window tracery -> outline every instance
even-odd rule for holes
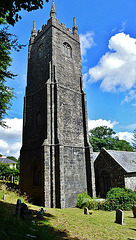
[[[64,42],[63,45],[63,54],[67,56],[68,57],[72,58],[72,49],[70,45],[66,42]]]

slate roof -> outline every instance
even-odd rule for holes
[[[5,163],[10,164],[16,164],[18,163],[14,161],[7,158],[4,158],[0,157],[0,163],[3,163],[7,164]]]
[[[93,152],[93,161],[95,161],[100,152]]]
[[[121,151],[109,150],[104,149],[104,151],[106,151],[120,166],[128,173],[136,172],[136,152]]]

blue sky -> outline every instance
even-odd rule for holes
[[[102,125],[106,125],[113,128],[120,138],[131,141],[133,131],[136,127],[135,114],[136,116],[136,13],[136,0],[85,0],[75,0],[63,1],[55,0],[55,5],[58,19],[60,23],[65,23],[67,27],[72,28],[73,22],[73,18],[75,15],[81,40],[82,54],[82,64],[84,84],[84,90],[87,96],[87,104],[89,124],[89,129]],[[12,108],[8,113],[9,115],[7,121],[11,128],[7,130],[0,128],[0,151],[2,154],[18,156],[21,145],[21,137],[23,109],[23,99],[25,92],[27,69],[27,61],[28,47],[26,47],[18,53],[13,51],[12,56],[13,60],[11,70],[19,75],[13,80],[8,81],[9,86],[14,87],[17,98],[13,102]],[[51,0],[44,4],[44,9],[31,12],[20,11],[22,18],[14,27],[10,27],[10,31],[18,36],[20,43],[28,44],[34,19],[35,20],[37,31],[49,18],[51,4]]]

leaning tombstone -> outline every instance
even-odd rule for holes
[[[16,216],[19,217],[20,216],[21,206],[21,201],[22,200],[18,199],[16,205]]]
[[[134,204],[132,207],[132,210],[134,218],[136,218],[136,206]]]
[[[84,214],[89,214],[88,208],[86,206],[84,209]]]
[[[117,223],[123,225],[124,213],[122,210],[118,209],[117,211],[116,209],[116,218],[115,223]]]

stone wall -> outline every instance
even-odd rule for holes
[[[125,180],[125,187],[129,189],[131,189],[136,192],[136,173],[129,173],[131,174],[126,174],[124,178]]]
[[[105,197],[107,192],[108,190],[109,192],[110,188],[121,187],[125,187],[124,177],[125,171],[107,152],[103,150],[101,150],[101,151],[97,158],[96,159],[94,164],[96,181],[96,192],[97,196]]]
[[[77,31],[73,32],[63,24],[60,25],[56,17],[51,17],[46,25],[43,25],[42,30],[39,30],[37,35],[35,27],[33,28],[29,43],[28,64],[28,69],[26,93],[24,107],[23,141],[23,145],[21,151],[21,177],[20,184],[22,192],[25,191],[32,197],[40,193],[41,201],[46,207],[72,207],[76,205],[78,194],[87,191],[91,195],[95,195],[93,161],[92,152],[92,148],[89,144],[88,135],[87,122],[86,97],[83,91],[81,57],[79,37]],[[39,178],[39,185],[35,186],[38,181],[40,170],[41,172],[41,181]],[[33,181],[35,175],[37,180]]]

